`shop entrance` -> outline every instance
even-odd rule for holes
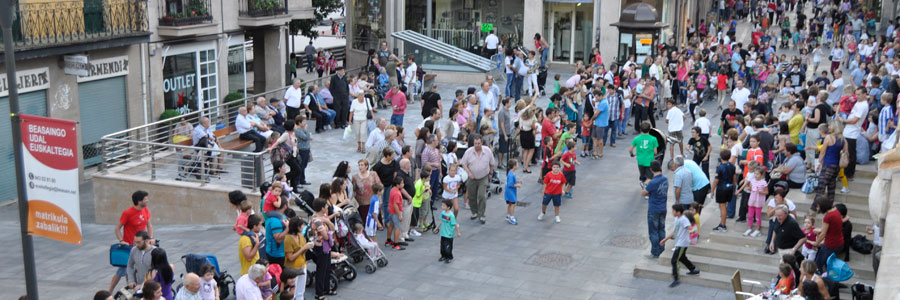
[[[546,2],[544,13],[544,37],[550,45],[550,60],[554,62],[567,63],[571,64],[578,60],[584,60],[586,65],[590,62],[586,59],[591,53],[593,37],[592,39],[593,5],[591,0],[584,3],[562,3]]]

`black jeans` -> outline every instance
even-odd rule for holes
[[[453,251],[453,238],[451,238],[441,237],[440,250],[441,256],[442,258],[452,260],[453,258],[452,249]]]
[[[315,132],[319,132],[325,129],[325,125],[327,125],[328,120],[328,116],[324,113],[320,111],[315,111],[315,110],[311,112],[311,116],[316,119],[315,128]]]
[[[315,293],[316,297],[324,296],[329,290],[329,278],[332,271],[330,263],[330,253],[325,253],[322,246],[317,246],[313,248],[316,266],[315,279]]]
[[[844,170],[844,175],[848,178],[854,178],[857,161],[857,156],[856,145],[857,139],[845,138],[847,142],[849,159],[849,164]]]
[[[748,192],[742,191],[741,194],[741,200],[739,208],[738,217],[739,220],[747,220],[748,208],[748,204],[750,193]]]
[[[290,170],[286,175],[289,182],[291,186],[291,190],[302,182],[299,180],[299,176],[302,172],[301,164],[297,157],[289,156],[285,159],[285,163],[289,166]]]
[[[310,149],[298,149],[298,158],[297,156],[299,174],[297,174],[297,179],[296,179],[298,183],[306,183],[305,170],[309,163],[311,154]]]
[[[634,128],[636,132],[641,132],[640,129],[640,124],[644,121],[645,121],[649,119],[649,114],[648,107],[640,105],[635,105],[633,110],[635,119],[634,122]]]
[[[264,145],[266,140],[266,138],[261,135],[257,132],[253,130],[248,131],[243,133],[239,135],[239,139],[253,141],[255,145],[255,148],[253,152],[260,152],[264,149]]]
[[[299,115],[300,111],[300,109],[299,108],[295,108],[288,106],[286,106],[287,121],[294,121],[297,115]]]
[[[695,270],[695,267],[689,259],[687,258],[686,253],[687,247],[676,247],[671,260],[672,269],[672,273],[674,280],[679,280],[679,272],[678,263],[680,262],[683,264],[691,271]]]

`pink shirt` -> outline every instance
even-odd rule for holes
[[[405,114],[405,111],[407,107],[406,96],[402,91],[393,92],[391,89],[385,96],[385,98],[390,99],[392,104],[393,110],[393,114],[397,115],[401,115]]]
[[[751,180],[750,183],[751,189],[750,196],[748,202],[748,206],[753,207],[763,207],[765,204],[765,196],[759,192],[767,189],[767,184],[765,180]]]
[[[248,224],[248,217],[249,216],[242,213],[240,214],[239,214],[233,227],[237,234],[240,235],[245,231],[240,227],[242,227],[246,228]]]

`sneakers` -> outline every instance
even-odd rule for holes
[[[727,227],[721,224],[717,226],[713,229],[714,232],[718,232],[723,233],[727,232]]]
[[[479,220],[481,224],[485,224],[486,222],[486,221],[485,217],[481,217]]]
[[[560,223],[561,221],[560,217],[559,216],[555,216],[555,223]]]
[[[542,221],[544,217],[544,213],[542,211],[538,216],[538,218],[537,216],[538,221]]]
[[[696,269],[690,271],[686,274],[689,275],[696,275],[700,274],[700,270]]]
[[[440,257],[438,261],[441,262],[445,261],[446,259],[444,257]]]
[[[392,240],[390,239],[389,239],[385,241],[385,246],[388,247],[392,247],[394,244]]]
[[[758,230],[756,230],[752,232],[750,236],[755,237],[757,237],[761,235],[761,232]]]
[[[754,231],[751,229],[746,230],[743,234],[743,236],[748,236]]]
[[[400,241],[402,242],[393,242],[393,245],[396,246],[408,246],[408,243],[404,242]]]
[[[512,225],[517,225],[518,223],[515,217],[516,216],[507,216],[507,222]]]
[[[573,197],[571,192],[568,192],[564,194],[564,197],[568,199],[572,199]]]
[[[680,281],[679,280],[675,280],[668,286],[671,288],[672,288],[676,287],[680,285]]]
[[[409,235],[412,236],[417,237],[421,236],[421,233],[420,233],[414,229],[412,229],[409,231]]]
[[[474,220],[478,218],[477,215],[473,214],[474,215],[470,216],[470,220]]]
[[[847,188],[849,187],[843,187],[840,191],[840,193],[845,194],[845,193],[849,193],[851,191]]]
[[[399,245],[395,244],[392,248],[396,250],[401,251],[405,250],[405,248]]]

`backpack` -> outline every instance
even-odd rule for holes
[[[858,234],[852,238],[850,242],[850,248],[862,254],[871,254],[874,247],[873,243],[864,236],[860,234]]]
[[[260,259],[268,258],[265,250],[265,240],[264,242],[265,237],[266,236],[262,235],[259,242],[261,243],[259,248],[258,249],[259,260]],[[250,239],[251,243],[251,248],[257,244],[253,241],[253,235],[252,231],[245,231],[240,235],[246,236]]]
[[[205,255],[195,254],[187,254],[181,257],[184,263],[186,272],[200,274],[200,270],[202,266],[209,263],[207,258]]]
[[[874,288],[865,284],[857,282],[851,286],[852,298],[854,300],[872,300],[874,293]]]

